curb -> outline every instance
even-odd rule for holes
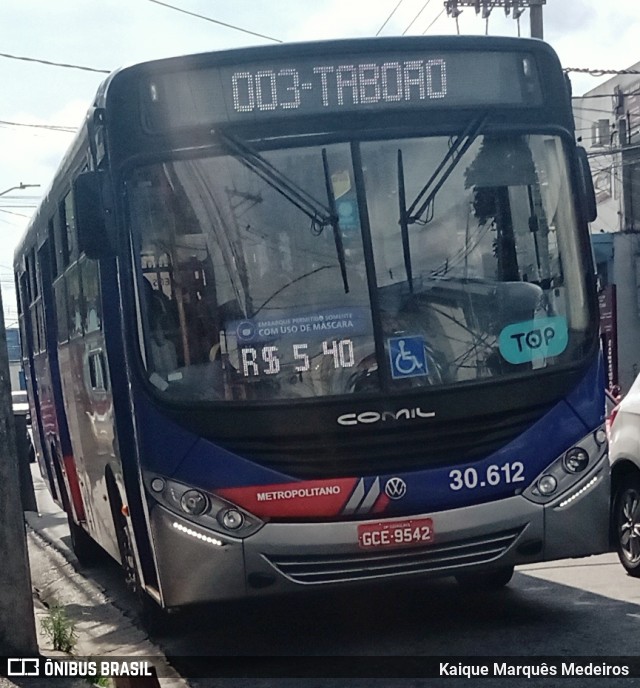
[[[69,619],[74,623],[77,639],[73,655],[78,657],[123,658],[150,659],[160,677],[161,685],[170,688],[189,688],[189,683],[178,674],[166,661],[164,654],[132,620],[113,604],[103,589],[80,573],[49,538],[39,532],[33,527],[39,515],[30,513],[26,527],[32,587],[34,594],[34,610],[40,652],[43,657],[59,657],[64,655],[51,649],[50,640],[42,630],[42,620],[47,614],[47,608],[55,603],[64,608]],[[81,679],[86,687],[86,680]]]

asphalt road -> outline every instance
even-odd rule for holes
[[[518,573],[507,589],[489,594],[464,594],[451,579],[414,585],[386,586],[363,591],[316,595],[311,597],[219,606],[208,613],[186,614],[180,624],[182,631],[173,638],[159,641],[167,655],[308,655],[317,656],[320,670],[326,655],[368,656],[372,662],[386,658],[407,657],[395,665],[402,671],[402,662],[424,656],[500,657],[505,655],[558,656],[590,655],[600,657],[640,654],[640,581],[629,580],[612,556],[605,555],[580,562],[564,562],[532,572]],[[230,686],[273,686],[275,682],[237,679],[224,682]],[[535,680],[497,680],[494,685],[535,685]],[[414,681],[397,685],[442,685],[442,681]],[[221,685],[211,681],[199,681],[198,686]],[[338,685],[330,680],[313,685]],[[632,685],[632,680],[620,680],[620,685]],[[599,685],[616,686],[615,679]],[[565,678],[558,685],[568,685],[573,681]],[[370,685],[365,679],[352,685]],[[490,679],[482,679],[482,685],[491,685]],[[189,661],[184,661],[184,671],[189,671]],[[446,679],[446,686],[459,680]],[[539,685],[554,685],[548,679]],[[257,671],[253,663],[247,668]],[[584,678],[575,684],[584,685]]]
[[[458,686],[585,686],[586,678],[430,679],[405,677],[414,658],[439,656],[480,657],[524,656],[539,657],[593,656],[597,662],[607,657],[640,656],[640,580],[628,577],[612,553],[595,557],[522,567],[505,590],[489,593],[464,593],[451,578],[413,583],[401,582],[364,588],[213,605],[185,611],[175,618],[170,634],[151,637],[181,674],[215,676],[223,665],[239,675],[233,678],[196,678],[189,681],[195,688],[250,688],[332,688],[336,686]],[[134,616],[134,601],[124,586],[119,568],[106,557],[102,565],[83,573],[103,588],[110,599],[129,616]],[[57,534],[59,546],[71,558],[63,519],[50,514],[49,536]],[[589,679],[586,684],[611,687],[640,685],[640,679]],[[347,668],[351,678],[329,677],[336,662],[339,670]],[[294,675],[303,670],[318,677],[306,680]],[[269,679],[268,672],[290,677]],[[379,668],[381,678],[373,678]],[[359,670],[369,677],[358,677]],[[36,489],[39,501],[44,496]]]

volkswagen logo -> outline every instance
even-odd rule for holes
[[[390,499],[395,500],[400,499],[405,496],[407,489],[406,483],[402,479],[397,477],[393,477],[386,482],[385,489],[385,493]]]

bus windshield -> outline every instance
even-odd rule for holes
[[[129,214],[138,254],[139,340],[149,380],[164,399],[187,402],[238,400],[283,401],[299,398],[401,391],[418,387],[444,386],[536,372],[571,362],[583,354],[589,321],[585,280],[565,155],[560,137],[538,134],[459,134],[455,136],[427,136],[265,150],[253,157],[235,146],[214,156],[172,160],[136,168],[128,182]]]

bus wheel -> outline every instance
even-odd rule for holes
[[[75,523],[71,515],[67,512],[67,518],[69,526],[72,549],[81,566],[86,567],[90,567],[94,566],[100,562],[102,555],[102,551],[98,544],[91,538],[81,526]]]
[[[169,628],[168,613],[149,596],[144,589],[136,564],[133,545],[129,523],[122,513],[121,508],[114,509],[113,513],[116,524],[116,531],[123,569],[127,586],[135,596],[136,611],[141,624],[151,635],[160,635]]]
[[[511,581],[514,571],[514,566],[504,566],[496,569],[480,572],[459,574],[455,576],[457,583],[464,589],[469,591],[480,590],[497,590],[503,588]]]
[[[615,531],[615,542],[619,560],[629,575],[640,578],[640,479],[636,476],[631,476],[624,482],[617,491],[614,500],[613,515]]]

